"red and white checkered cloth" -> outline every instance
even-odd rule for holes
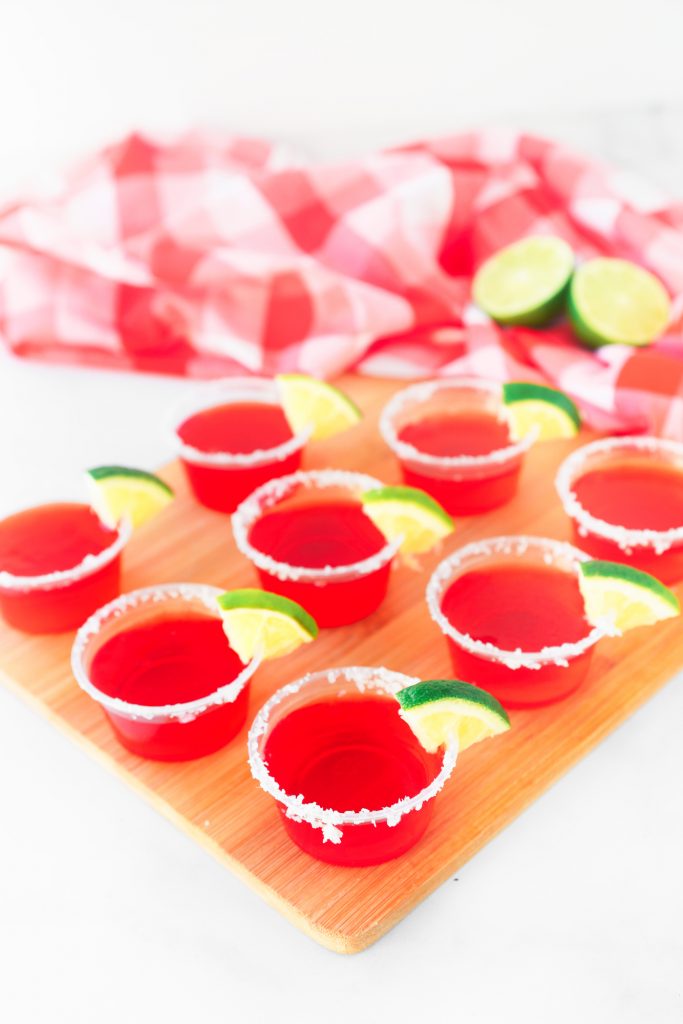
[[[407,378],[465,373],[500,379],[548,380],[577,398],[592,425],[605,429],[648,429],[683,438],[683,205],[669,205],[636,179],[576,156],[555,143],[531,136],[472,133],[381,152],[358,161],[315,166],[294,161],[263,141],[192,134],[166,145],[136,134],[94,156],[52,197],[14,203],[0,210],[0,334],[14,353],[48,360],[206,377],[245,371],[270,372],[298,369],[329,378],[351,368],[366,374]],[[472,272],[491,253],[515,239],[540,232],[564,236],[582,259],[600,253],[631,258],[654,270],[674,297],[674,312],[667,336],[645,351],[610,345],[593,354],[579,347],[565,328],[540,331],[501,329],[487,322],[469,303]]]

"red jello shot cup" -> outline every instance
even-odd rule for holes
[[[383,486],[380,481],[364,474],[332,469],[299,472],[272,480],[255,491],[237,510],[231,519],[237,547],[253,564],[265,589],[294,600],[307,610],[320,627],[341,626],[361,620],[376,610],[386,596],[392,561],[400,545],[400,540],[388,542],[362,508],[361,495],[366,491]]]
[[[606,438],[581,446],[563,461],[556,477],[556,488],[564,509],[571,522],[575,542],[595,559],[625,563],[653,575],[668,585],[683,579],[683,442],[639,435]]]
[[[207,585],[173,583],[145,588],[125,594],[96,612],[78,631],[72,650],[72,671],[80,688],[101,706],[120,744],[136,756],[159,761],[186,761],[208,755],[224,747],[245,725],[248,707],[249,682],[259,664],[257,657],[245,665],[231,648],[223,632],[215,601],[222,590]]]
[[[399,462],[404,482],[428,492],[453,515],[469,515],[481,513],[508,502],[516,492],[524,456],[533,443],[535,436],[533,432],[520,441],[511,440],[500,383],[479,378],[455,377],[418,383],[396,393],[384,408],[380,418],[380,432]]]
[[[299,468],[304,447],[310,436],[310,428],[294,435],[286,420],[276,382],[265,378],[230,378],[199,386],[189,400],[176,410],[172,418],[173,446],[181,461],[194,496],[204,507],[221,512],[232,512],[247,495],[260,485],[274,477],[289,474]]]
[[[121,553],[131,534],[130,524],[124,520],[113,530],[101,524],[90,507],[80,503],[53,503],[23,510],[0,521],[0,612],[7,623],[14,628],[30,634],[53,634],[77,629],[94,610],[117,595],[120,589]],[[6,552],[11,552],[11,563],[16,566],[38,560],[45,566],[56,564],[62,566],[70,551],[78,552],[72,566],[29,574],[4,568]],[[95,550],[87,552],[88,540],[96,541]],[[28,548],[25,558],[21,546]]]
[[[586,621],[578,580],[578,566],[589,557],[571,545],[541,537],[509,536],[476,541],[457,550],[436,568],[427,586],[426,597],[430,614],[447,641],[455,677],[491,692],[506,708],[531,708],[559,701],[578,689],[587,676],[595,644],[608,633],[607,628],[593,627]]]
[[[316,859],[341,866],[359,867],[377,864],[399,857],[420,841],[431,820],[435,798],[454,770],[458,749],[452,745],[438,755],[426,753],[398,712],[397,691],[418,680],[382,668],[348,667],[315,672],[279,689],[259,711],[248,733],[248,754],[251,773],[262,788],[276,801],[285,830],[297,847]]]

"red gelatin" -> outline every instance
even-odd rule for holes
[[[71,662],[79,685],[102,706],[120,743],[133,753],[146,758],[163,761],[183,761],[210,754],[227,744],[244,725],[248,704],[248,681],[256,666],[253,661],[246,667],[230,646],[217,615],[210,610],[220,592],[217,588],[172,584],[128,593],[96,613],[77,635]]]
[[[503,651],[538,651],[545,647],[577,642],[590,633],[577,580],[573,574],[551,567],[502,564],[477,568],[457,578],[444,594],[442,612],[458,631],[478,640],[490,643]],[[456,677],[474,683],[494,694],[503,705],[508,707],[540,705],[552,702],[574,691],[585,678],[592,652],[588,651],[571,660],[567,667],[550,664],[537,669],[511,669],[471,653],[449,638],[449,647]]]
[[[105,526],[88,505],[76,503],[54,503],[27,509],[0,521],[0,611],[7,622],[15,628],[31,633],[55,633],[77,628],[96,608],[110,600],[118,593],[120,580],[120,552],[127,535],[125,530],[113,530]],[[85,559],[92,559],[92,568],[86,563]]]
[[[592,516],[607,523],[633,530],[643,529],[661,531],[680,529],[683,525],[683,472],[675,467],[657,462],[631,459],[613,463],[592,470],[577,478],[572,485],[572,489],[582,507]],[[626,552],[617,544],[588,530],[582,533],[574,523],[575,542],[596,559],[625,562],[651,574],[668,584],[683,578],[683,544],[674,544],[659,554],[653,547],[635,546]]]
[[[399,392],[385,408],[380,423],[382,434],[398,459],[405,482],[428,492],[454,515],[478,514],[509,501],[516,492],[524,454],[532,439],[517,443],[512,441],[504,411],[501,386],[493,382],[463,378],[420,383]]]
[[[97,652],[90,666],[91,683],[101,692],[133,704],[153,706],[184,703],[205,697],[234,680],[245,667],[228,643],[219,619],[193,616],[182,618],[164,618],[155,623],[123,631],[112,637]],[[176,761],[195,758],[219,750],[243,727],[246,718],[249,689],[245,687],[234,702],[215,707],[190,722],[169,721],[161,723],[138,721],[110,712],[109,719],[121,743],[134,753],[147,758]]]
[[[281,563],[306,569],[349,566],[379,553],[386,547],[386,540],[358,503],[346,500],[313,502],[290,508],[266,511],[254,524],[249,533],[249,542],[253,547]],[[283,579],[259,568],[259,577],[264,588],[298,602],[314,617],[319,626],[338,626],[358,621],[375,611],[385,597],[389,580],[390,560],[373,571],[323,583],[292,579]]]
[[[397,433],[400,440],[411,444],[420,451],[435,455],[486,455],[509,445],[511,441],[507,425],[492,414],[474,411],[470,413],[431,416],[405,426]],[[443,478],[418,472],[407,463],[402,464],[402,474],[406,483],[427,491],[451,513],[463,515],[479,513],[507,502],[516,493],[521,465],[521,457],[510,465],[504,464],[502,468],[492,463],[481,476],[470,475],[457,479]]]
[[[457,749],[450,748],[438,756],[426,753],[400,716],[395,693],[415,680],[381,668],[355,667],[317,672],[284,687],[270,698],[254,719],[248,738],[249,762],[253,776],[278,805],[283,823],[291,839],[304,851],[317,859],[343,866],[374,865],[401,855],[421,838],[430,820],[434,799],[455,768]]]
[[[511,440],[507,423],[501,420],[491,412],[472,410],[468,411],[430,415],[404,425],[398,432],[399,438],[428,454],[445,456],[456,455],[486,455],[510,444]]]
[[[568,696],[583,682],[589,669],[593,646],[605,632],[588,624],[578,582],[578,565],[588,557],[572,545],[541,538],[519,536],[491,538],[469,544],[454,553],[437,567],[427,587],[427,600],[431,615],[447,639],[455,676],[492,692],[505,707],[532,707],[547,704]]]
[[[198,501],[206,507],[223,512],[232,512],[242,500],[256,488],[273,477],[291,473],[300,467],[304,437],[298,444],[280,406],[263,402],[233,401],[201,410],[188,417],[175,430],[182,444],[181,459],[191,487]],[[253,455],[248,461],[239,457]]]
[[[199,411],[184,421],[178,429],[178,434],[185,443],[203,452],[248,453],[255,450],[275,447],[293,438],[293,433],[280,406],[253,402],[233,402]]]
[[[439,759],[426,753],[398,714],[396,701],[389,697],[359,695],[323,701],[295,710],[275,726],[266,743],[265,756],[271,773],[286,792],[303,795],[305,800],[333,810],[380,810],[407,796],[415,796],[434,778],[440,767]],[[431,816],[433,804],[430,800],[418,811],[407,814],[392,828],[385,823],[347,826],[341,844],[324,843],[321,831],[304,822],[294,822],[282,812],[283,822],[292,840],[307,853],[321,860],[342,865],[355,866],[377,864],[401,855],[422,837]]]
[[[590,471],[573,482],[573,490],[583,507],[594,516],[609,523],[631,529],[650,529],[659,531],[683,527],[683,472],[670,466],[631,460],[620,462]]]

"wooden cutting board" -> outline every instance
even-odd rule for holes
[[[637,630],[626,638],[602,641],[595,654],[589,680],[580,693],[550,708],[511,714],[513,728],[505,736],[465,752],[444,791],[439,795],[430,827],[420,843],[400,859],[372,868],[340,868],[320,863],[300,852],[286,837],[274,804],[251,778],[246,761],[246,729],[226,749],[207,758],[183,764],[146,763],[119,747],[98,707],[78,689],[68,668],[72,636],[30,637],[0,625],[0,673],[7,684],[134,788],[307,934],[336,952],[358,952],[373,943],[462,865],[572,765],[662,686],[683,664],[683,626],[674,619],[656,628]],[[441,551],[425,558],[421,573],[402,567],[393,572],[388,599],[377,613],[360,624],[323,632],[316,643],[260,670],[252,684],[251,719],[266,697],[281,685],[313,669],[352,664],[383,665],[415,676],[436,677],[450,674],[446,645],[428,615],[423,594],[431,570],[448,552],[473,539],[504,533],[527,533],[569,539],[569,526],[553,490],[554,469],[576,442],[555,442],[537,446],[526,461],[518,497],[506,507],[461,523]],[[252,567],[236,552],[227,517],[205,510],[192,501],[179,466],[171,463],[161,474],[177,490],[178,500],[136,535],[124,554],[124,590],[159,582],[194,581],[228,587],[255,585]],[[347,434],[311,447],[304,463],[309,468],[329,465],[363,470],[387,482],[398,481],[398,469],[375,429],[380,408],[398,384],[351,377],[341,383],[367,413],[363,423]]]

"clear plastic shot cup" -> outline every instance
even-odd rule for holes
[[[203,505],[216,511],[232,512],[249,493],[269,479],[290,473],[299,468],[304,447],[311,434],[310,427],[295,435],[286,424],[276,381],[265,378],[234,377],[197,386],[192,395],[175,410],[171,417],[172,437],[175,452],[180,459],[194,496]],[[231,438],[229,451],[225,446],[226,429]]]
[[[123,520],[117,527],[106,531],[112,535],[105,548],[81,556],[71,567],[33,574],[19,574],[0,567],[0,614],[10,626],[27,633],[42,634],[66,632],[78,628],[95,609],[118,594],[120,589],[121,554],[131,535],[131,525]],[[35,522],[35,530],[40,530],[44,517],[53,511],[60,515],[61,529],[68,534],[68,511],[73,510],[74,514],[94,516],[89,506],[78,503],[57,503],[25,509],[0,521],[0,532],[8,538],[18,522],[22,522],[23,543],[28,543],[25,521]],[[63,538],[58,545],[65,543]]]
[[[429,824],[436,797],[452,773],[457,759],[457,747],[452,745],[439,754],[427,754],[399,715],[395,692],[418,680],[382,668],[350,667],[317,671],[281,688],[267,701],[254,720],[248,735],[248,756],[252,774],[262,788],[276,801],[283,825],[292,841],[311,857],[341,866],[374,865],[400,856],[419,841]]]
[[[392,561],[401,541],[388,542],[363,511],[360,498],[365,491],[383,486],[380,481],[364,474],[332,469],[299,472],[272,480],[258,489],[239,506],[232,518],[233,532],[238,549],[255,565],[263,588],[296,601],[310,613],[321,627],[345,625],[364,618],[376,610],[386,595]]]
[[[77,632],[70,662],[75,679],[83,691],[101,706],[120,744],[140,757],[163,761],[183,761],[210,754],[226,745],[243,727],[247,716],[249,683],[260,661],[257,657],[245,665],[232,650],[223,632],[215,598],[222,592],[215,587],[185,583],[172,583],[140,589],[123,595],[97,611]]]
[[[580,686],[588,673],[595,644],[607,633],[606,629],[591,626],[585,619],[577,574],[580,563],[590,557],[568,544],[540,537],[506,536],[476,541],[459,549],[437,566],[427,586],[426,597],[431,616],[447,641],[455,676],[489,691],[507,708],[536,707],[566,698]]]
[[[427,491],[451,513],[457,515],[477,514],[506,503],[516,492],[524,457],[536,438],[533,432],[520,441],[512,441],[508,428],[501,383],[478,378],[458,377],[417,383],[396,393],[383,409],[380,419],[380,433],[398,460],[405,483]]]
[[[683,442],[638,435],[602,439],[582,446],[564,460],[556,476],[556,488],[564,509],[572,524],[575,542],[596,559],[626,563],[651,574],[667,584],[683,579]]]

